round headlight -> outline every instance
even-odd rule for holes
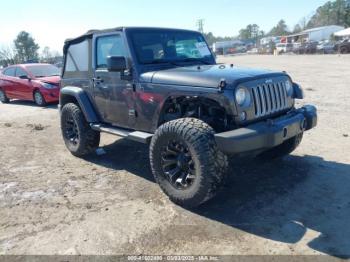
[[[290,80],[287,80],[285,83],[286,93],[287,91],[288,96],[292,96],[293,92],[293,86]]]
[[[56,88],[56,86],[48,83],[42,82],[41,84],[44,88],[48,89],[52,89]]]
[[[250,103],[250,96],[249,92],[246,88],[242,87],[241,87],[237,89],[235,95],[236,101],[238,104],[238,105],[242,106],[246,105]]]

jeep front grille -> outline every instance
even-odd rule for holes
[[[255,105],[255,117],[261,117],[269,115],[283,110],[288,108],[288,99],[285,84],[284,82],[278,82],[270,84],[263,84],[256,86],[252,88],[254,107]]]

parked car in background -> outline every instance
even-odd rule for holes
[[[293,43],[293,45],[292,52],[296,54],[299,53],[299,50],[301,46],[301,43],[300,42],[297,42]]]
[[[288,53],[292,51],[293,49],[293,44],[289,43],[280,43],[276,45],[276,49],[279,54],[286,53]]]
[[[303,43],[298,47],[300,48],[294,49],[294,51],[295,53],[300,54],[315,54],[317,52],[317,48],[318,42],[305,42],[307,43]]]
[[[347,39],[343,40],[339,42],[335,45],[335,50],[340,53],[342,54],[346,54],[350,53],[350,39]]]
[[[326,54],[333,54],[335,51],[335,47],[334,43],[333,43],[329,41],[321,41],[323,42],[319,42],[316,48],[317,48],[317,53]]]
[[[35,102],[38,106],[44,106],[48,103],[54,102],[58,102],[59,98],[60,69],[55,66],[48,64],[20,64],[7,67],[0,72],[0,101],[3,103],[7,103],[12,99],[30,100]]]
[[[247,51],[248,54],[258,54],[259,52],[258,48],[252,48],[252,49]]]
[[[270,44],[261,45],[258,49],[258,53],[261,54],[273,54],[275,49],[276,49],[276,45],[273,43],[268,43]]]
[[[61,69],[63,68],[63,63],[62,62],[58,62],[54,64],[55,66]]]

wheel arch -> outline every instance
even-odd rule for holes
[[[70,86],[69,86],[62,88],[60,91],[60,97],[59,102],[61,110],[67,103],[74,103],[78,105],[81,109],[88,123],[94,123],[99,122],[99,119],[87,94],[84,90],[78,87]]]
[[[349,53],[350,51],[350,47],[349,47],[345,45],[343,46],[341,46],[340,49],[340,53],[345,54]]]
[[[32,92],[32,96],[33,100],[35,99],[34,96],[37,91],[41,93],[39,88],[37,87],[35,87]]]
[[[154,122],[155,126],[154,125],[154,130],[155,130],[160,126],[169,121],[165,121],[164,117],[167,113],[167,111],[171,105],[174,105],[188,102],[189,101],[195,102],[201,105],[207,105],[209,104],[214,105],[218,108],[219,108],[223,111],[225,115],[229,115],[233,113],[225,106],[225,104],[221,102],[223,101],[217,101],[219,100],[204,95],[200,96],[196,95],[171,95],[166,98],[159,106],[158,111],[157,118]],[[182,115],[178,118],[188,117],[190,116]],[[199,119],[205,122],[209,125],[211,124],[207,122],[202,119]],[[171,120],[175,120],[177,119],[173,119]]]
[[[4,95],[5,101],[9,101],[9,99],[4,88],[0,86],[0,90]]]

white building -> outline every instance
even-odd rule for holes
[[[287,40],[289,43],[298,42],[320,41],[325,40],[329,40],[333,34],[339,31],[344,29],[344,27],[335,25],[331,25],[329,26],[319,27],[306,30],[303,31],[297,34],[287,36]]]
[[[345,37],[343,38],[347,37],[350,37],[350,26],[349,28],[336,32],[334,35],[338,37]]]

